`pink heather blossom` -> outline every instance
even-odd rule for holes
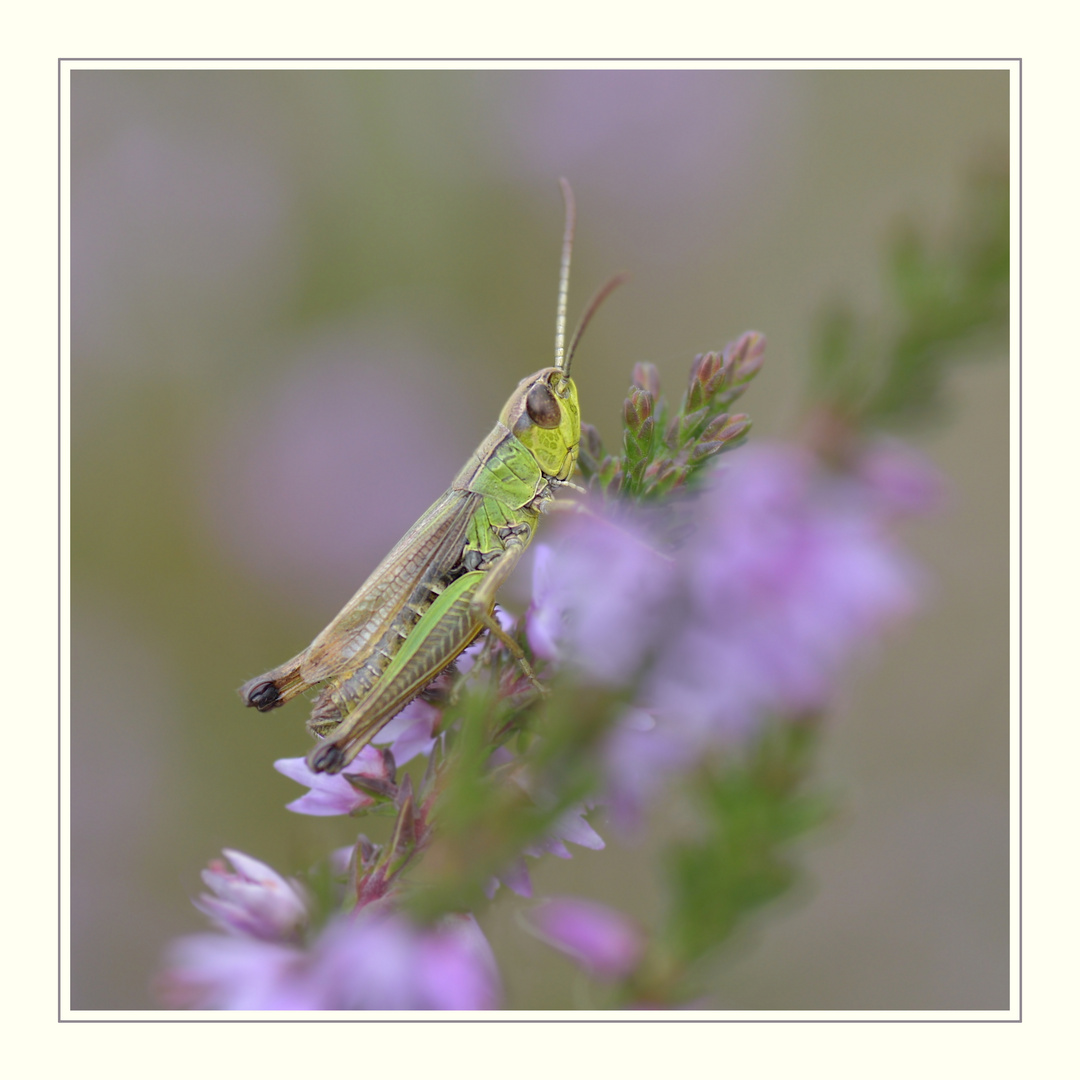
[[[177,1008],[251,1010],[469,1010],[497,1008],[501,992],[498,973],[490,947],[472,916],[449,916],[433,928],[419,928],[399,914],[366,910],[362,913],[339,916],[322,931],[308,949],[253,939],[204,934],[178,939],[170,949],[157,987],[165,1004]]]
[[[533,909],[526,917],[528,927],[542,940],[569,956],[595,977],[607,980],[618,980],[630,974],[640,961],[644,947],[644,938],[636,924],[620,912],[601,904],[568,897],[552,899]]]
[[[273,764],[276,770],[296,782],[307,785],[311,790],[285,807],[293,812],[317,816],[330,816],[355,813],[374,805],[376,800],[352,785],[348,779],[350,775],[381,781],[390,781],[392,777],[384,753],[369,744],[363,748],[354,760],[339,775],[317,774],[311,771],[304,758],[280,759]]]
[[[305,899],[299,884],[285,879],[261,861],[237,851],[225,849],[224,854],[234,868],[231,872],[221,860],[214,860],[202,874],[202,880],[213,892],[203,894],[194,901],[195,906],[227,932],[270,941],[286,941],[296,938],[307,921],[308,915]]]

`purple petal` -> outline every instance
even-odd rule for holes
[[[418,697],[407,705],[373,738],[373,742],[383,745],[394,743],[403,733],[419,722],[426,722],[430,729],[440,718],[441,712],[435,705]],[[395,762],[401,763],[395,755]]]
[[[425,718],[417,721],[403,731],[394,741],[391,748],[391,752],[397,765],[401,766],[407,763],[418,755],[429,756],[435,743],[435,738],[432,733],[433,721]],[[440,716],[436,709],[436,720]]]
[[[527,918],[530,928],[544,941],[568,955],[593,975],[603,979],[615,980],[625,977],[637,966],[645,947],[642,936],[635,923],[624,915],[606,906],[573,898],[557,898],[549,901],[531,911]]]
[[[564,619],[560,601],[553,591],[556,555],[549,545],[537,544],[534,548],[532,586],[532,602],[526,614],[526,634],[530,647],[537,658],[551,662],[555,661],[560,657],[558,643],[562,636]]]
[[[496,888],[500,882],[516,894],[525,898],[532,898],[532,888],[531,877],[524,860],[520,857],[512,863],[493,880]],[[495,894],[493,889],[490,898]]]
[[[592,850],[602,850],[606,846],[603,839],[584,818],[584,811],[576,811],[562,816],[556,825],[554,832],[561,839]]]
[[[374,805],[375,800],[359,791],[345,778],[349,775],[366,775],[381,779],[385,777],[386,771],[381,753],[373,747],[367,746],[341,774],[334,775],[313,773],[308,767],[305,758],[282,759],[275,761],[274,768],[287,777],[310,787],[310,791],[286,806],[290,811],[315,816],[332,816],[346,814]]]
[[[359,809],[372,805],[374,800],[352,789],[348,792],[335,792],[323,790],[313,790],[286,804],[286,809],[292,812],[312,816],[333,816],[348,815]]]

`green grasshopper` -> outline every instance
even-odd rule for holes
[[[336,617],[307,648],[286,663],[244,684],[239,693],[245,704],[266,712],[309,690],[318,690],[307,727],[320,741],[307,757],[313,772],[338,773],[399,712],[446,668],[486,629],[507,647],[534,685],[539,686],[519,645],[503,630],[493,613],[497,591],[506,581],[534,535],[540,514],[560,486],[570,485],[580,441],[579,395],[568,373],[574,350],[590,317],[623,276],[610,280],[590,302],[568,348],[564,350],[568,286],[575,217],[573,194],[567,181],[561,180],[566,212],[556,318],[555,362],[522,380],[503,408],[498,421],[445,492],[406,533]]]

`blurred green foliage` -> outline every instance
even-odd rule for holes
[[[680,964],[692,965],[727,940],[744,919],[791,888],[800,874],[793,842],[828,819],[831,811],[829,798],[808,790],[814,770],[819,730],[810,719],[798,719],[770,725],[741,755],[737,753],[719,768],[700,768],[691,779],[689,796],[697,824],[692,836],[675,841],[667,855],[670,907],[660,937]]]
[[[973,354],[968,347],[978,334],[999,335],[1007,331],[1009,314],[1009,174],[999,169],[987,168],[974,172],[963,195],[958,219],[946,237],[937,245],[909,219],[900,223],[889,246],[887,263],[890,310],[883,326],[857,314],[849,305],[837,304],[821,317],[811,373],[810,395],[859,427],[895,429],[940,418],[944,405],[946,380],[953,364]]]

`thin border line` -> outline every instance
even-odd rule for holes
[[[62,901],[63,876],[62,813],[62,770],[63,666],[63,596],[62,589],[63,555],[62,535],[63,529],[62,502],[63,498],[62,457],[63,424],[62,405],[63,388],[62,369],[63,265],[62,196],[62,173],[63,151],[62,105],[63,68],[61,60],[57,70],[57,379],[57,613],[57,738],[58,755],[57,760],[57,931],[57,1010],[58,1020],[62,1021],[63,912]]]
[[[293,63],[503,63],[556,63],[561,64],[598,63],[610,64],[627,63],[764,63],[842,63],[847,64],[870,63],[961,63],[967,65],[985,63],[1022,63],[1021,57],[922,57],[825,57],[812,59],[793,57],[577,57],[569,58],[533,57],[311,57],[58,57],[58,63],[90,62],[95,63],[239,63],[252,64],[272,62]]]
[[[1023,467],[1023,249],[1022,245],[1023,225],[1023,115],[1022,60],[1018,60],[1017,173],[1017,313],[1018,328],[1017,345],[1018,382],[1017,393],[1018,529],[1017,540],[1018,590],[1017,605],[1018,635],[1017,680],[1018,684],[1017,811],[1018,836],[1017,841],[1018,906],[1017,919],[1017,960],[1018,1022],[1023,1020],[1023,733]]]
[[[504,64],[633,63],[808,63],[807,57],[345,57],[130,57],[58,56],[56,72],[56,567],[57,650],[56,921],[56,1016],[58,1024],[175,1024],[198,1023],[239,1024],[281,1024],[280,1018],[189,1018],[150,1011],[146,1018],[82,1018],[63,1015],[63,754],[59,752],[63,733],[63,645],[64,641],[63,546],[63,457],[64,277],[63,182],[64,160],[63,104],[64,65],[79,63],[110,64],[205,63],[209,64],[414,63]],[[808,1018],[694,1018],[664,1017],[649,1024],[1022,1024],[1024,1015],[1024,618],[1024,239],[1024,61],[1022,56],[917,57],[811,57],[809,63],[832,64],[916,63],[1015,64],[1017,84],[1017,254],[1016,277],[1017,305],[1017,517],[1017,843],[1017,1013],[1016,1017],[958,1018]],[[296,1024],[368,1023],[391,1024],[640,1024],[639,1017],[581,1018],[509,1018],[505,1020],[443,1020],[427,1017],[342,1021],[307,1017],[286,1022]]]

